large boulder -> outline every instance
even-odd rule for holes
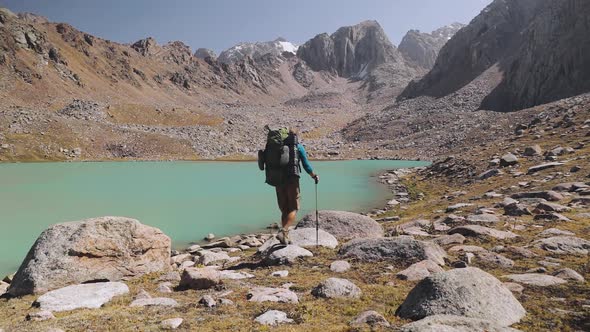
[[[558,277],[537,273],[526,273],[522,274],[513,274],[504,276],[514,282],[519,283],[540,287],[544,287],[556,285],[566,283],[565,280]]]
[[[491,275],[477,268],[469,267],[437,273],[422,280],[410,292],[405,300],[396,312],[398,316],[415,320],[434,315],[454,315],[489,320],[501,326],[508,326],[517,322],[525,315],[525,310],[511,292],[497,279]]]
[[[216,269],[212,267],[206,267],[202,268],[188,268],[183,271],[180,282],[179,286],[180,288],[200,290],[204,289],[208,289],[217,285],[221,284],[221,273]]]
[[[486,227],[477,225],[465,225],[463,226],[459,226],[452,229],[447,233],[451,235],[454,234],[460,234],[464,236],[471,237],[489,237],[501,240],[508,239],[513,239],[519,236],[509,231],[502,231],[491,228]]]
[[[110,301],[113,297],[129,293],[129,288],[124,283],[118,282],[103,282],[101,283],[93,283],[89,284],[73,285],[48,292],[41,296],[35,301],[35,305],[41,309],[56,312],[73,310],[83,308],[92,309],[99,308],[104,304]]]
[[[354,258],[367,262],[384,260],[408,265],[425,260],[430,260],[440,265],[444,265],[445,251],[436,244],[431,242],[419,241],[407,236],[401,236],[389,238],[378,238],[358,239],[350,241],[342,246],[339,252],[341,256]]]
[[[332,277],[327,279],[322,282],[312,290],[312,294],[317,297],[326,298],[359,298],[362,292],[361,292],[360,288],[350,281],[346,279]]]
[[[518,332],[519,330],[499,325],[492,321],[453,315],[433,315],[412,323],[407,324],[401,327],[400,331],[403,332]]]
[[[540,248],[547,251],[558,254],[588,255],[590,248],[590,241],[580,238],[572,236],[556,236],[547,238],[543,239],[540,239],[534,242],[535,245]]]
[[[385,234],[381,225],[371,218],[360,214],[343,211],[319,211],[319,228],[324,230],[336,237],[339,240],[347,240],[355,238],[362,238],[381,237]],[[315,228],[316,219],[315,218],[315,213],[304,216],[297,226],[297,228]]]
[[[295,263],[299,258],[307,257],[311,257],[314,255],[309,251],[296,245],[281,245],[277,246],[274,246],[272,250],[269,250],[263,260],[266,265],[287,265]]]
[[[25,258],[8,290],[11,295],[16,296],[35,293],[42,293],[69,285],[95,281],[115,281],[140,276],[147,273],[165,271],[169,270],[171,239],[158,229],[144,225],[133,219],[121,217],[101,217],[97,218],[59,224],[52,226],[43,232],[36,241]]]

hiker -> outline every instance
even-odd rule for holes
[[[276,238],[283,244],[286,245],[291,243],[288,236],[289,228],[295,221],[297,212],[300,207],[299,203],[300,193],[299,181],[301,170],[301,164],[306,172],[314,179],[316,184],[319,182],[319,176],[313,172],[313,168],[309,162],[305,149],[298,141],[297,134],[294,130],[290,130],[286,128],[272,129],[265,125],[265,129],[268,130],[267,141],[265,150],[259,150],[259,168],[266,171],[266,183],[275,187],[278,204],[281,211],[281,228]]]

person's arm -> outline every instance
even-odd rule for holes
[[[318,175],[314,173],[313,169],[308,159],[307,154],[304,148],[301,144],[297,144],[297,148],[300,160],[304,169],[314,180],[319,181],[319,177]]]

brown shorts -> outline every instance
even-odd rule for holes
[[[297,211],[300,207],[299,203],[300,195],[299,179],[295,178],[284,185],[276,187],[276,192],[278,204],[280,209],[283,214],[287,214],[293,211]]]

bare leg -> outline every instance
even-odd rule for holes
[[[283,213],[282,216],[281,220],[283,229],[288,230],[289,227],[293,225],[296,219],[297,211],[298,210],[295,210],[288,213]]]

